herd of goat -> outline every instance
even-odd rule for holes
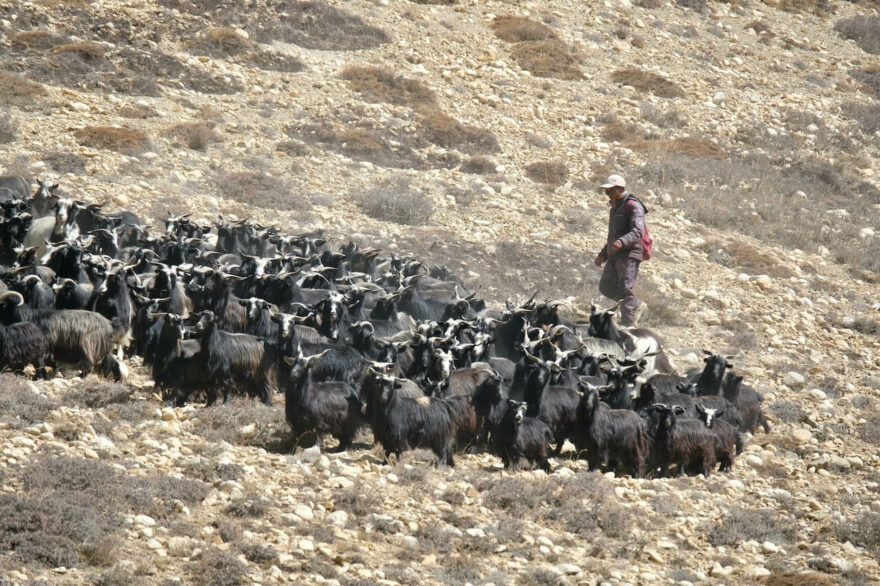
[[[388,457],[419,447],[432,449],[440,464],[452,466],[454,450],[491,449],[515,469],[525,460],[547,471],[567,439],[592,470],[603,469],[638,477],[674,474],[710,474],[714,467],[728,471],[743,448],[745,434],[769,427],[761,411],[761,396],[734,373],[728,358],[706,351],[705,368],[682,375],[675,373],[652,331],[615,325],[615,309],[591,309],[590,321],[570,322],[559,315],[569,305],[559,300],[508,302],[504,310],[489,307],[444,267],[428,267],[408,256],[381,257],[379,250],[349,243],[335,252],[319,233],[290,236],[249,221],[220,221],[211,226],[169,214],[162,234],[152,233],[132,212],[111,212],[58,195],[57,186],[41,182],[32,196],[28,180],[0,176],[0,368],[22,373],[32,367],[35,377],[53,376],[63,366],[75,366],[83,377],[95,370],[118,381],[126,376],[126,360],[138,356],[166,400],[178,406],[201,396],[211,406],[221,393],[225,404],[230,394],[245,394],[270,405],[275,392],[285,393],[285,417],[300,445],[320,443],[326,434],[338,439],[338,450],[349,449],[360,428],[368,426]]]

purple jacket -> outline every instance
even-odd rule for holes
[[[643,204],[628,192],[624,192],[624,196],[611,208],[609,218],[608,238],[606,244],[600,252],[600,256],[607,259],[609,258],[608,250],[616,240],[621,240],[623,247],[620,251],[611,256],[611,258],[628,258],[638,260],[643,260],[642,236],[645,224],[645,215],[647,211]]]

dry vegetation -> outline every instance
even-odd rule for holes
[[[845,38],[853,40],[867,53],[875,54],[880,54],[880,16],[859,16],[846,19],[842,19],[835,24],[835,29]]]
[[[149,149],[150,145],[148,138],[144,133],[138,130],[122,127],[100,126],[88,126],[74,131],[74,136],[81,145],[92,148],[112,150],[125,154],[137,154]]]
[[[408,225],[416,225],[428,223],[433,213],[433,205],[427,194],[414,187],[411,180],[404,176],[397,176],[376,185],[360,193],[352,194],[357,205],[369,216],[381,220]]]
[[[217,175],[214,182],[215,187],[222,196],[234,200],[239,203],[277,211],[291,211],[307,209],[312,205],[307,195],[303,194],[294,181],[288,177],[278,176],[259,170],[244,171],[222,172]]]
[[[496,136],[489,130],[482,128],[463,124],[454,118],[439,111],[429,111],[419,116],[423,136],[432,143],[445,148],[453,148],[466,153],[475,154],[495,153],[500,149]]]
[[[582,74],[578,61],[572,54],[566,43],[558,38],[557,34],[549,27],[544,24],[525,17],[511,16],[500,16],[493,21],[492,28],[496,36],[501,40],[512,43],[511,51],[519,66],[536,76],[571,80],[582,79]]]
[[[45,95],[46,91],[44,87],[20,74],[6,71],[0,71],[0,100],[7,104],[26,104],[32,101],[36,98]]]
[[[568,177],[568,169],[564,162],[559,160],[533,162],[526,166],[526,173],[529,178],[534,181],[554,188],[564,184]]]
[[[360,94],[368,102],[382,102],[413,107],[434,106],[434,92],[421,81],[416,79],[404,77],[396,74],[387,68],[357,65],[348,65],[342,70],[341,77],[346,80],[352,89]]]
[[[210,124],[203,122],[194,122],[175,125],[167,130],[166,134],[174,140],[190,149],[202,151],[206,150],[211,144],[222,142],[223,138]]]
[[[679,86],[665,77],[653,72],[634,68],[625,68],[614,71],[610,77],[613,81],[622,85],[628,85],[641,92],[649,92],[660,97],[667,98],[674,98],[683,97],[684,93]]]

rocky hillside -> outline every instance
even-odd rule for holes
[[[596,186],[608,172],[621,172],[646,203],[657,256],[643,265],[638,290],[650,307],[643,322],[660,332],[680,371],[698,365],[701,347],[732,355],[735,368],[762,393],[772,432],[754,436],[732,472],[704,478],[638,480],[587,473],[582,462],[556,458],[553,472],[505,473],[493,454],[461,454],[454,469],[433,469],[429,453],[414,452],[388,467],[366,431],[355,449],[342,455],[292,450],[280,396],[272,409],[241,400],[226,407],[165,408],[135,360],[127,385],[72,378],[36,383],[9,374],[0,376],[0,583],[99,584],[401,583],[486,584],[864,584],[880,582],[880,374],[880,235],[880,61],[880,18],[874,3],[797,0],[730,2],[640,0],[511,2],[466,0],[376,1],[0,0],[0,172],[57,181],[71,197],[134,211],[157,227],[169,211],[206,219],[246,217],[295,233],[321,228],[336,245],[351,239],[449,266],[494,304],[516,296],[567,297],[584,312],[597,297],[598,270],[590,262],[604,239],[606,203]]]

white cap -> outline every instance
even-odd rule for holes
[[[605,183],[601,187],[604,189],[606,189],[617,186],[622,187],[626,187],[626,183],[623,177],[615,174],[616,175],[611,175],[607,178]]]

